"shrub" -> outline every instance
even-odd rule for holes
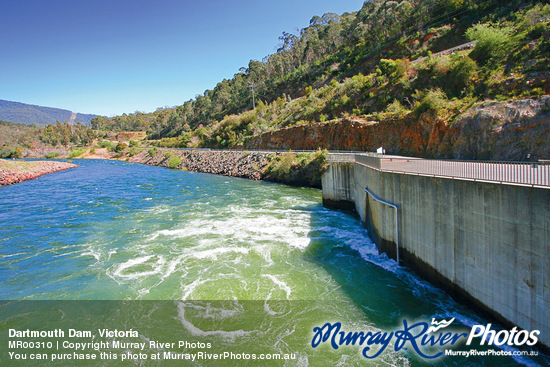
[[[343,106],[347,105],[351,100],[345,93],[340,99],[340,104]]]
[[[171,152],[167,152],[164,154],[164,158],[167,159],[171,157],[172,155],[172,153]]]
[[[546,24],[548,23],[544,23],[540,22],[542,23],[538,23],[530,29],[528,33],[528,37],[531,39],[537,39],[544,35],[547,30],[548,25]]]
[[[264,177],[269,180],[287,183],[291,185],[321,187],[321,177],[327,166],[326,161],[326,156],[328,152],[325,150],[319,150],[314,153],[304,153],[296,154],[291,151],[285,153],[274,158],[265,169],[264,173]]]
[[[115,151],[119,153],[121,152],[128,147],[128,145],[124,143],[120,142],[116,145],[115,150]]]
[[[84,154],[85,150],[83,149],[77,149],[70,153],[68,156],[69,159],[74,158],[83,154]]]
[[[290,177],[293,173],[292,167],[294,166],[295,162],[296,154],[291,151],[289,151],[281,155],[274,158],[266,168],[266,173],[269,178],[276,181],[281,182],[288,182],[290,179]]]
[[[396,60],[396,70],[393,75],[395,79],[399,79],[403,77],[410,71],[411,67],[411,63],[409,59],[403,59],[401,60]]]
[[[129,146],[132,147],[136,147],[138,146],[138,142],[134,140],[130,140],[129,142]]]
[[[378,65],[379,71],[380,69],[381,74],[389,78],[397,71],[397,65],[395,61],[390,59],[381,59]]]
[[[465,56],[467,57],[460,58],[453,60],[449,73],[447,77],[447,89],[452,95],[457,96],[466,91],[470,85],[470,81],[472,77],[477,71],[477,65],[475,61],[470,58],[471,57]]]
[[[0,151],[0,158],[12,158],[14,153],[15,153],[15,149],[10,147],[9,148],[5,148]]]
[[[158,150],[156,147],[154,148],[152,148],[148,150],[148,153],[151,158],[154,158]]]
[[[168,166],[172,169],[176,169],[181,163],[181,159],[177,156],[173,156],[169,161]]]
[[[473,59],[477,61],[482,65],[492,59],[497,62],[502,60],[508,55],[512,54],[514,43],[512,36],[511,38],[512,29],[504,27],[496,27],[490,24],[477,24],[467,30],[465,35],[472,40],[477,40],[476,46],[470,55]]]
[[[59,152],[49,152],[51,153],[47,153],[45,156],[46,159],[51,159],[55,158],[59,156]]]
[[[137,147],[132,147],[128,150],[127,154],[131,157],[141,152],[143,150]]]
[[[112,145],[113,144],[109,141],[103,141],[99,144],[99,148],[106,148],[110,150],[110,149]]]
[[[346,86],[351,93],[355,93],[356,94],[360,93],[365,89],[367,89],[372,88],[373,84],[373,80],[370,76],[366,76],[361,73],[360,73],[356,75],[355,75],[350,79],[345,82]]]
[[[397,114],[403,114],[407,112],[408,112],[407,108],[400,103],[397,99],[394,99],[394,100],[391,104],[390,103],[386,109],[386,112]]]
[[[22,156],[22,149],[21,147],[17,147],[14,152],[12,156],[12,158],[21,158]]]
[[[420,95],[424,94],[420,102],[416,105],[414,109],[414,113],[418,116],[423,113],[428,112],[433,112],[437,114],[447,101],[445,93],[438,88],[436,89],[432,89],[424,93],[420,93]]]

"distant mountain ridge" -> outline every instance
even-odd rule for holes
[[[91,119],[99,115],[74,113],[68,110],[61,109],[27,104],[23,103],[4,100],[0,100],[0,120],[26,124],[37,124],[41,125],[54,124],[58,121],[75,123],[79,122],[89,126]]]

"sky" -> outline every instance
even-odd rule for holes
[[[76,112],[111,116],[138,111],[151,112],[160,107],[180,105],[209,89],[225,78],[229,79],[251,60],[259,60],[275,52],[280,42],[278,38],[284,31],[298,34],[298,30],[308,26],[311,17],[329,12],[340,14],[360,10],[364,0],[194,0],[0,0],[0,99],[66,109]]]

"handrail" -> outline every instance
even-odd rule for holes
[[[404,157],[372,156],[356,155],[356,163],[367,166],[376,170],[385,172],[411,174],[434,177],[441,177],[466,180],[522,185],[550,188],[550,165],[548,161],[525,162],[468,161],[448,160],[435,160]]]
[[[398,211],[398,207],[397,205],[379,198],[366,187],[365,186],[365,190],[375,201],[380,202],[391,207],[396,210],[395,211],[395,232],[396,254],[396,259],[398,266],[399,264],[399,232]]]

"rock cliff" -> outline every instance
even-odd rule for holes
[[[507,160],[526,160],[528,156],[544,158],[550,158],[550,95],[537,99],[528,99],[509,102],[491,102],[482,104],[470,109],[457,117],[453,124],[448,124],[428,112],[416,119],[412,113],[400,118],[388,118],[383,121],[369,121],[359,118],[347,118],[326,123],[317,123],[282,129],[253,137],[245,143],[244,149],[314,150],[319,148],[331,150],[374,151],[379,147],[385,147],[387,153],[422,157],[468,159]]]

